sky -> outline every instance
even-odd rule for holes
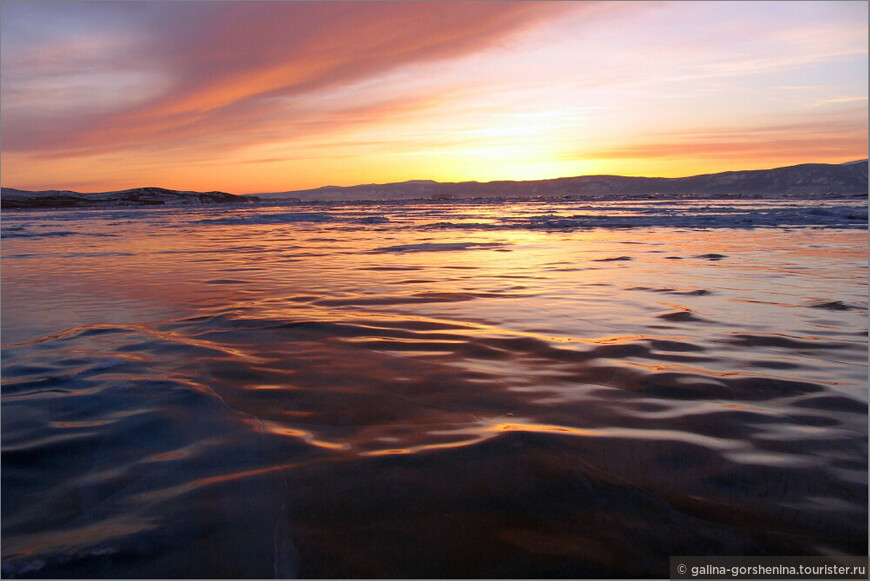
[[[117,2],[44,2],[3,0],[0,9],[0,182],[5,188],[104,191],[147,186],[241,194],[423,179],[446,181],[530,180],[593,174],[675,177],[742,169],[760,169],[814,162],[840,163],[868,157],[868,3],[863,1],[777,2]]]

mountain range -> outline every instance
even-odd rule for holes
[[[313,189],[272,193],[257,194],[261,199],[292,198],[304,201],[327,200],[376,200],[539,197],[546,198],[644,197],[649,196],[714,197],[802,196],[813,195],[838,197],[849,196],[865,196],[868,192],[868,159],[840,164],[811,163],[773,169],[736,171],[676,178],[646,177],[631,177],[612,175],[594,175],[530,181],[454,182],[439,182],[428,180],[417,180],[398,183],[360,185],[347,187],[329,186]]]
[[[181,191],[155,187],[145,187],[118,191],[85,194],[68,190],[55,190],[31,191],[12,188],[2,188],[0,195],[0,206],[4,209],[57,208],[74,208],[131,207],[173,205],[196,205],[226,203],[241,203],[259,201],[253,196],[240,196],[218,191],[204,192]]]
[[[804,164],[773,169],[736,171],[676,178],[595,175],[530,181],[444,182],[417,180],[397,183],[361,185],[345,187],[329,186],[313,189],[241,196],[217,191],[203,192],[183,191],[151,187],[88,194],[65,190],[30,191],[11,188],[1,188],[0,203],[3,209],[58,208],[137,207],[163,205],[194,205],[286,200],[308,201],[392,200],[431,199],[438,200],[483,198],[492,199],[515,198],[574,199],[679,197],[692,198],[729,197],[862,197],[868,195],[868,159],[839,164]]]

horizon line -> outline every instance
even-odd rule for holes
[[[615,174],[594,174],[572,175],[529,180],[497,180],[479,181],[475,180],[455,181],[440,181],[429,179],[413,179],[394,182],[356,184],[347,186],[331,185],[326,185],[309,188],[290,190],[248,192],[234,195],[258,195],[287,194],[297,192],[309,192],[331,188],[346,189],[361,187],[370,187],[414,183],[461,184],[525,183],[555,181],[565,179],[592,177],[608,177],[675,180],[741,172],[766,171],[790,168],[806,165],[828,165],[832,166],[862,163],[870,163],[870,158],[862,158],[836,163],[814,162],[804,162],[790,165],[761,168],[732,170],[704,173],[673,177]],[[34,192],[62,191],[86,195],[119,192],[130,190],[153,188],[184,192],[200,193],[215,192],[231,193],[219,189],[201,190],[178,189],[161,186],[136,186],[125,188],[102,191],[81,192],[73,190],[55,188],[39,190],[30,190],[9,186],[0,185],[0,191],[5,189]]]

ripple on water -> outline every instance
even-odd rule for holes
[[[434,228],[423,233],[394,227],[386,237],[360,228],[360,211],[316,208],[311,212],[219,216],[223,222],[188,223],[189,251],[154,250],[167,270],[177,260],[182,274],[160,271],[152,288],[168,288],[162,300],[184,302],[182,314],[118,324],[86,319],[55,327],[62,330],[3,346],[3,575],[50,577],[662,577],[672,554],[867,554],[866,328],[854,318],[861,296],[799,287],[807,273],[777,273],[789,300],[767,300],[771,287],[755,261],[756,237],[699,245],[700,231],[656,239],[664,254],[588,268],[591,256],[620,259],[624,241],[648,244],[649,233],[499,230],[497,243],[481,228],[470,243]],[[132,306],[148,294],[126,281],[116,291]],[[230,248],[224,257],[202,229],[243,226],[218,232]],[[122,277],[150,277],[142,252]],[[139,223],[151,247],[171,230]],[[446,208],[423,207],[415,219],[446,219]],[[750,312],[745,323],[726,308],[738,300]],[[93,251],[116,251],[108,236]],[[661,303],[663,295],[680,296],[679,304]],[[829,328],[813,327],[822,317],[832,322]],[[264,258],[264,268],[244,267]]]

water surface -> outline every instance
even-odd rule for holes
[[[667,203],[405,203],[3,212],[2,572],[11,577],[667,577],[669,555],[815,555],[867,553],[867,202],[721,201]]]

